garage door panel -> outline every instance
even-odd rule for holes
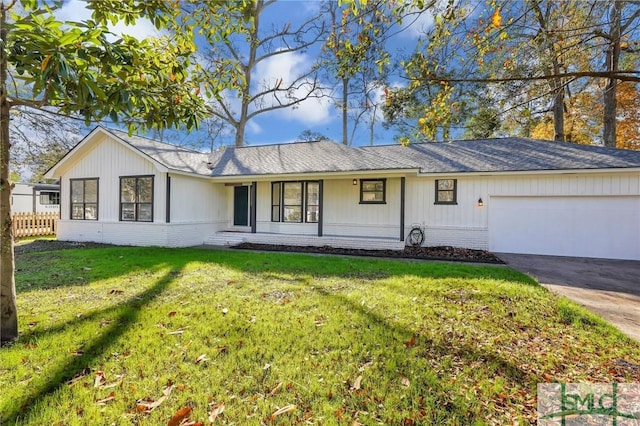
[[[491,251],[552,255],[593,257],[640,260],[640,197],[491,197],[489,205],[489,246]]]

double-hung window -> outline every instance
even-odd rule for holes
[[[306,217],[305,221],[309,223],[317,223],[319,218],[319,182],[306,182],[306,192],[305,190],[306,196],[305,206]]]
[[[130,176],[130,177],[120,177],[120,221],[126,221],[153,222],[153,176]]]
[[[273,182],[272,187],[271,218],[272,222],[309,223],[317,223],[319,218],[319,183],[315,181],[299,181],[295,182]]]
[[[440,179],[435,181],[435,204],[457,204],[457,179]]]
[[[71,209],[70,218],[73,220],[98,220],[98,178],[92,178],[88,179],[70,179],[71,205]]]
[[[303,201],[302,194],[303,194],[302,190],[303,186],[302,182],[283,182],[283,214],[282,216],[283,222],[302,222],[303,217],[302,214]]]

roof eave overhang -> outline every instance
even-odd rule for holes
[[[244,175],[222,176],[213,176],[210,180],[223,183],[233,183],[253,181],[263,181],[305,179],[303,180],[332,179],[363,177],[401,177],[411,175],[417,175],[420,170],[413,168],[409,169],[381,169],[369,170],[347,171],[333,171],[317,172],[295,173],[267,174]]]
[[[632,167],[628,168],[620,167],[613,167],[611,168],[579,169],[561,169],[539,170],[524,170],[502,171],[475,171],[471,172],[465,171],[424,172],[417,173],[419,177],[463,176],[512,176],[535,175],[551,175],[586,174],[599,174],[622,173],[640,173],[640,167]]]

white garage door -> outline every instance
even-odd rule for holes
[[[605,197],[492,197],[489,201],[489,249],[494,252],[517,253],[640,260],[640,197],[623,197],[607,196]]]

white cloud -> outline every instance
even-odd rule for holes
[[[134,25],[127,25],[121,21],[114,25],[108,24],[109,30],[117,36],[124,34],[140,39],[144,39],[150,37],[159,37],[161,34],[149,20],[145,19],[138,19]],[[87,20],[91,18],[91,10],[87,8],[87,2],[84,0],[69,0],[64,3],[62,7],[55,12],[55,16],[62,21],[69,21],[78,22]]]
[[[433,28],[434,24],[434,17],[430,11],[426,11],[420,12],[415,9],[410,16],[404,18],[401,26],[402,30],[399,34],[405,37],[414,38],[422,36],[426,32]]]
[[[275,55],[262,62],[256,67],[254,80],[258,89],[266,87],[273,87],[280,82],[280,87],[287,87],[300,76],[308,73],[312,59],[306,54],[292,52]],[[330,120],[333,107],[331,99],[327,97],[319,98],[313,98],[306,99],[293,107],[281,109],[276,112],[280,117],[291,120],[298,121],[307,125],[322,124]],[[302,98],[309,92],[312,86],[312,80],[308,79],[299,83],[289,94],[293,97]],[[261,100],[264,106],[277,104],[277,99],[272,95],[268,95]],[[279,95],[282,101],[286,100]]]
[[[262,127],[258,124],[257,124],[255,120],[249,120],[251,121],[247,122],[247,127],[250,133],[257,135],[262,133],[263,131]]]

